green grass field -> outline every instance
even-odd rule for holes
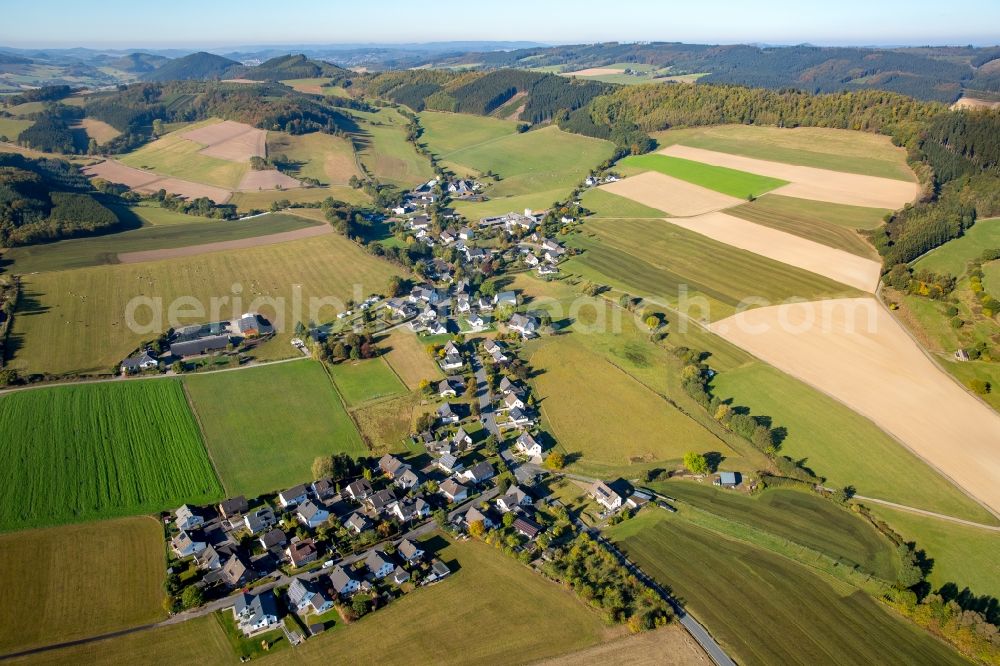
[[[787,428],[787,436],[781,445],[781,453],[803,463],[817,474],[826,478],[830,487],[855,486],[860,494],[972,520],[991,522],[988,513],[926,464],[869,421],[840,403],[763,363],[755,362],[744,367],[719,373],[713,380],[713,390],[720,398],[733,400],[733,404],[748,407],[753,414],[771,416],[774,425]]]
[[[542,415],[560,447],[574,459],[573,467],[583,473],[606,477],[626,467],[632,476],[666,461],[679,461],[687,451],[707,452],[719,450],[721,442],[701,425],[602,356],[587,349],[579,339],[586,334],[557,336],[534,350],[530,358],[531,367],[540,372],[533,382]]]
[[[356,140],[360,145],[359,154],[361,161],[371,173],[381,181],[404,188],[411,188],[432,178],[434,173],[428,160],[416,152],[412,144],[406,141],[406,119],[394,109],[387,108],[374,113],[368,113],[353,111],[352,114],[364,120],[361,124],[362,132]]]
[[[651,485],[655,490],[725,518],[769,532],[832,557],[853,566],[857,565],[889,582],[896,581],[899,564],[894,545],[863,518],[817,495],[803,491],[779,488],[770,489],[754,497],[704,484],[685,481],[671,481]]]
[[[810,240],[866,258],[878,260],[879,256],[876,250],[858,233],[858,229],[872,229],[880,225],[887,210],[876,209],[821,202],[770,194],[753,201],[727,210],[728,214]]]
[[[15,141],[20,133],[32,125],[34,121],[22,119],[8,118],[0,118],[0,136],[6,136],[8,141]]]
[[[436,554],[455,571],[448,579],[429,587],[420,588],[357,622],[309,640],[294,651],[295,662],[308,665],[342,661],[349,653],[351,663],[397,665],[420,663],[447,665],[506,662],[529,663],[600,643],[620,635],[606,628],[599,614],[580,602],[572,592],[555,585],[491,547],[475,541],[446,543]],[[130,662],[138,652],[150,663],[186,661],[213,664],[239,664],[217,621],[210,616],[170,626],[25,658],[14,663],[51,664],[81,663],[96,664],[118,664]],[[463,641],[459,650],[455,643],[455,609],[475,621],[475,640]],[[290,656],[287,652],[263,658],[263,663],[286,663]],[[393,627],[393,643],[406,649],[393,649],[384,642],[386,627]],[[444,543],[440,537],[435,537],[435,546]]]
[[[365,455],[367,451],[351,419],[344,409],[323,368],[316,362],[304,360],[235,371],[188,376],[184,381],[204,432],[209,451],[225,487],[227,495],[245,494],[255,496],[311,480],[311,463],[318,456],[342,451],[353,456]]]
[[[112,234],[59,241],[52,243],[14,248],[3,252],[3,260],[13,262],[10,271],[20,274],[67,270],[118,263],[117,255],[120,253],[182,247],[249,238],[311,227],[313,223],[299,216],[284,214],[273,214],[241,221],[226,221],[186,216],[190,222],[183,224],[168,222]],[[119,209],[119,216],[123,218],[135,214],[145,220],[153,208],[138,207],[133,209]]]
[[[249,168],[249,163],[231,161],[200,154],[205,147],[201,144],[182,138],[178,132],[172,132],[135,151],[119,157],[119,161],[129,166],[145,169],[190,181],[228,189],[236,189]],[[183,131],[210,124],[217,121],[208,121],[185,127]]]
[[[957,378],[964,386],[968,386],[970,381],[976,379],[987,381],[992,385],[989,394],[978,396],[1000,413],[1000,363],[979,361],[957,362],[942,358],[942,364],[945,369]]]
[[[812,300],[860,295],[860,293],[828,279],[713,240],[658,220],[608,220],[594,219],[587,223],[585,233],[570,238],[568,243],[585,252],[563,264],[563,271],[581,274],[585,278],[676,307],[684,288],[691,300],[701,296],[709,309],[693,306],[690,315],[700,319],[717,320],[731,315],[742,300],[752,296],[765,299],[773,304],[794,297]]]
[[[400,269],[371,255],[337,233],[309,239],[142,264],[122,264],[24,276],[22,297],[12,330],[14,355],[12,366],[32,372],[106,371],[152,334],[128,329],[124,315],[129,300],[139,296],[162,298],[161,326],[151,325],[152,330],[164,330],[169,326],[168,305],[180,296],[194,297],[205,309],[180,318],[179,324],[202,322],[217,319],[211,316],[211,299],[227,297],[231,300],[220,303],[219,314],[230,318],[244,311],[257,299],[264,299],[258,309],[271,318],[278,310],[286,320],[277,337],[286,351],[294,351],[288,344],[295,320],[332,321],[344,302],[383,290],[389,278]],[[136,320],[145,326],[153,322],[150,306],[137,311]],[[293,294],[302,293],[302,313],[295,317]],[[238,306],[232,301],[235,285],[242,301]],[[276,299],[277,307],[266,299]]]
[[[1000,297],[1000,261],[993,260],[982,265],[982,269],[984,274],[982,281],[985,291],[995,298]]]
[[[906,540],[915,542],[918,550],[922,549],[934,563],[928,578],[936,590],[947,583],[954,583],[960,591],[967,586],[976,596],[988,595],[1000,599],[1000,560],[995,556],[1000,550],[1000,533],[926,517],[874,504],[868,504],[875,515],[885,521]]]
[[[370,203],[371,199],[361,190],[339,185],[332,185],[327,187],[300,188],[289,190],[268,190],[249,192],[237,192],[233,194],[228,203],[235,205],[240,213],[244,213],[255,210],[262,211],[270,210],[273,203],[287,201],[291,203],[319,203],[330,197],[348,203],[362,205]]]
[[[425,111],[420,114],[420,121],[424,131],[421,138],[440,159],[449,161],[452,153],[482,145],[516,133],[516,122],[475,115],[432,111]]]
[[[646,218],[663,218],[665,213],[632,200],[601,189],[591,187],[581,195],[581,205],[592,213],[594,217],[605,218],[629,218],[633,219]]]
[[[405,393],[407,389],[400,379],[382,358],[360,361],[346,361],[330,366],[330,371],[338,390],[349,407],[353,408],[370,401]]]
[[[802,663],[880,663],[923,664],[965,663],[958,654],[914,625],[888,611],[864,593],[774,553],[715,534],[662,511],[648,511],[607,531],[645,572],[669,587],[740,664]]]
[[[300,135],[291,135],[284,132],[269,132],[267,138],[267,152],[269,156],[283,155],[291,162],[299,165],[292,175],[302,178],[307,177],[316,179],[324,186],[334,185],[347,186],[351,176],[363,177],[356,163],[353,147],[348,139],[319,132]]]
[[[164,619],[162,605],[165,562],[162,527],[150,517],[132,517],[93,524],[65,526],[0,535],[0,577],[4,582],[5,603],[0,611],[0,655],[37,646],[87,637]]]
[[[504,214],[510,212],[523,212],[526,208],[534,210],[547,209],[566,197],[569,191],[564,189],[554,189],[513,196],[509,196],[493,198],[483,202],[461,201],[453,202],[452,206],[456,212],[473,221],[477,221],[482,218]]]
[[[10,394],[0,398],[0,429],[4,434],[0,449],[9,463],[0,474],[0,530],[47,526],[144,513],[174,508],[185,502],[204,504],[219,499],[222,490],[209,462],[196,423],[186,403],[180,383],[172,380],[149,380],[37,389]]]
[[[609,142],[564,132],[553,126],[520,134],[506,134],[493,139],[440,153],[432,141],[428,141],[431,150],[460,174],[475,175],[490,170],[500,175],[501,180],[488,186],[485,193],[492,198],[515,197],[522,195],[553,191],[562,192],[563,197],[577,184],[585,178],[590,170],[612,155],[613,145]],[[544,206],[561,196],[546,197]],[[495,123],[505,123],[494,119],[479,119]]]
[[[368,403],[351,410],[351,416],[356,424],[372,454],[378,456],[388,452],[405,451],[410,443],[409,436],[413,432],[416,415],[425,411],[433,411],[434,405],[420,405],[421,397],[415,392]]]
[[[769,191],[787,184],[787,181],[675,157],[658,154],[648,154],[627,157],[619,162],[620,167],[631,170],[654,171],[737,198],[746,199],[751,196],[757,197]]]
[[[410,390],[415,390],[421,381],[426,379],[432,381],[442,376],[442,371],[427,352],[424,346],[413,333],[400,329],[396,329],[389,334],[386,339],[379,342],[389,350],[385,354],[384,358]]]
[[[915,179],[906,162],[906,150],[892,145],[889,137],[872,133],[823,128],[784,128],[748,125],[725,125],[668,130],[651,135],[663,146],[678,144],[761,159],[797,165],[910,181]]]
[[[968,261],[979,257],[984,250],[1000,248],[1000,218],[993,218],[978,221],[959,238],[954,239],[933,250],[913,263],[914,268],[947,273],[956,276],[960,276],[965,272]]]

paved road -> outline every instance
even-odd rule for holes
[[[471,364],[477,384],[476,396],[479,402],[480,410],[480,417],[484,425],[488,431],[499,439],[500,433],[496,423],[493,405],[492,393],[489,387],[486,371],[481,359],[479,355],[475,353],[471,355]]]

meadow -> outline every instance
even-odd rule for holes
[[[663,212],[627,198],[596,187],[590,187],[581,195],[581,203],[583,207],[591,212],[593,217],[600,218],[625,218],[629,219],[652,218],[662,218],[666,215]]]
[[[351,415],[372,455],[379,456],[384,453],[406,450],[410,443],[410,435],[414,430],[416,414],[433,410],[437,405],[421,405],[421,398],[416,393],[408,393],[403,395],[370,402],[351,410]],[[425,452],[421,445],[419,453]]]
[[[21,305],[14,319],[11,341],[15,350],[12,367],[33,372],[107,371],[151,334],[130,331],[123,316],[130,299],[140,296],[162,298],[163,330],[168,326],[167,307],[176,297],[192,297],[204,306],[204,311],[189,311],[178,323],[196,323],[211,320],[210,306],[213,298],[230,298],[220,305],[220,316],[231,317],[254,307],[272,318],[276,308],[266,301],[276,299],[286,320],[277,337],[287,350],[294,322],[293,295],[301,292],[303,311],[299,317],[320,322],[331,320],[348,299],[360,300],[371,293],[381,291],[399,269],[369,254],[337,233],[308,239],[143,264],[122,264],[24,276]],[[334,300],[310,315],[309,306],[311,298]],[[148,306],[136,314],[141,324],[151,323]],[[234,293],[240,296],[241,303],[233,302]],[[252,302],[260,298],[260,308]]]
[[[430,587],[420,588],[359,621],[307,641],[294,652],[296,661],[303,664],[328,664],[350,653],[352,664],[395,664],[432,663],[445,665],[494,662],[514,659],[525,663],[588,647],[622,635],[605,626],[599,614],[580,602],[571,591],[552,584],[513,559],[477,541],[446,542],[440,537],[432,537],[432,548],[454,573],[447,579]],[[67,648],[13,662],[39,664],[76,663],[115,664],[130,661],[139,650],[152,663],[188,659],[203,663],[220,664],[239,663],[214,617],[204,617],[192,621],[81,646]],[[463,614],[476,619],[476,639],[463,642],[460,650],[454,645],[455,615],[446,609],[462,609]],[[386,627],[393,628],[393,644],[406,645],[406,650],[388,648],[384,639]],[[263,657],[263,662],[284,663],[289,658],[286,654]]]
[[[906,150],[892,145],[888,136],[870,133],[826,128],[785,128],[749,125],[724,125],[669,130],[652,134],[662,147],[678,144],[765,160],[859,174],[911,181],[915,178],[906,163]]]
[[[365,166],[378,180],[403,188],[412,188],[434,177],[434,173],[428,160],[416,152],[414,146],[406,141],[407,121],[397,110],[386,108],[375,113],[351,112],[362,120],[361,131],[355,138],[360,160]]]
[[[285,214],[273,214],[240,221],[225,221],[181,215],[189,220],[185,223],[171,219],[158,222],[153,225],[116,233],[83,238],[70,239],[46,244],[25,246],[3,251],[2,258],[4,263],[11,262],[8,271],[21,274],[67,270],[118,263],[118,255],[122,253],[194,246],[209,243],[244,239],[306,228],[315,225],[302,217]],[[121,220],[133,216],[145,219],[154,208],[135,207],[116,209]]]
[[[767,192],[787,184],[787,181],[680,158],[657,154],[630,156],[620,161],[619,165],[628,172],[634,173],[651,170],[730,196],[745,200],[751,197],[758,197]]]
[[[475,115],[432,111],[425,111],[420,114],[420,122],[424,130],[421,139],[438,158],[448,162],[453,152],[482,145],[516,133],[516,122]]]
[[[357,165],[353,148],[349,139],[319,132],[300,135],[291,135],[284,132],[269,132],[267,138],[267,152],[270,157],[284,157],[295,166],[291,175],[300,178],[306,177],[316,179],[324,186],[336,185],[347,186],[351,176],[363,177]]]
[[[342,201],[353,204],[366,204],[371,202],[370,198],[361,190],[346,186],[332,185],[328,187],[299,188],[288,190],[270,190],[239,192],[234,193],[228,202],[236,206],[240,213],[269,210],[275,202],[303,203],[319,203],[330,197]]]
[[[1000,248],[1000,218],[979,220],[960,237],[952,240],[924,255],[912,264],[915,269],[925,269],[936,272],[948,273],[956,277],[965,274],[967,262],[979,257],[984,250]]]
[[[339,392],[349,407],[354,408],[371,401],[406,393],[406,387],[388,364],[381,357],[367,360],[357,361],[347,360],[330,366],[330,373]]]
[[[84,118],[79,121],[79,128],[87,134],[88,139],[94,139],[99,145],[107,142],[119,136],[121,132],[107,123],[93,118]]]
[[[857,231],[863,229],[873,229],[881,225],[883,217],[889,210],[868,208],[800,199],[769,194],[753,201],[727,210],[727,214],[807,239],[869,259],[879,260],[878,252]]]
[[[1000,550],[1000,532],[985,530],[978,528],[926,517],[880,505],[868,504],[874,515],[885,521],[906,540],[915,542],[917,550],[923,550],[933,562],[928,579],[935,590],[948,583],[953,583],[961,590],[967,587],[977,596],[987,595],[1000,599],[1000,560],[995,556]]]
[[[165,619],[162,605],[165,562],[162,528],[154,518],[132,517],[98,523],[23,531],[0,536],[0,577],[4,582],[4,603],[0,615],[0,655],[37,646],[87,637]]]
[[[671,461],[678,462],[687,451],[708,452],[718,450],[721,442],[701,425],[602,356],[588,350],[578,340],[582,335],[557,336],[534,350],[529,361],[538,374],[533,383],[543,418],[559,445],[573,462],[572,468],[582,473],[605,477],[626,469],[630,478],[649,468]]]
[[[15,141],[20,133],[32,125],[34,121],[25,119],[7,118],[0,118],[0,136],[5,136],[10,141]]]
[[[894,545],[863,518],[825,499],[806,491],[781,488],[769,489],[753,497],[708,485],[685,481],[669,481],[651,485],[654,490],[725,518],[771,533],[827,555],[852,567],[857,566],[889,582],[896,581],[899,564]]]
[[[185,502],[204,504],[220,499],[222,489],[207,457],[195,419],[190,411],[180,383],[172,379],[79,385],[28,390],[0,397],[0,431],[5,433],[0,449],[9,463],[0,474],[0,531],[45,526],[173,509]]]
[[[229,190],[236,189],[249,168],[248,163],[228,160],[201,154],[205,146],[182,137],[180,134],[200,128],[209,126],[219,121],[214,119],[186,127],[181,131],[169,133],[137,150],[119,157],[119,161],[125,165]]]
[[[781,556],[743,542],[732,540],[660,511],[649,511],[606,531],[644,571],[668,587],[740,664],[798,663],[966,663],[952,649],[880,605],[864,593]]]
[[[780,453],[799,461],[824,478],[829,487],[854,486],[860,494],[972,520],[989,520],[988,513],[937,472],[870,421],[837,401],[770,366],[756,361],[741,368],[722,371],[712,381],[713,394],[750,409],[752,414],[769,416],[775,425],[786,428],[786,435],[780,446]]]
[[[415,390],[422,380],[434,381],[442,376],[442,371],[427,352],[424,346],[416,336],[408,331],[400,329],[395,329],[384,339],[379,343],[388,350],[383,357],[409,389]]]
[[[584,278],[619,288],[675,307],[685,288],[690,298],[703,297],[710,308],[693,307],[690,315],[700,319],[716,320],[734,314],[737,304],[749,297],[763,298],[772,303],[795,297],[813,300],[851,295],[861,293],[826,278],[733,247],[659,220],[594,220],[587,223],[585,232],[569,239],[568,243],[584,252],[564,264],[564,271],[582,274]]]
[[[234,371],[192,375],[184,379],[185,386],[204,432],[208,449],[228,495],[255,496],[311,480],[311,464],[317,456],[343,452],[352,456],[367,455],[367,450],[322,366],[313,360],[302,360]]]

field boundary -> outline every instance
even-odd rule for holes
[[[218,467],[210,449],[207,444],[207,437],[201,417],[197,410],[188,390],[187,381],[181,380],[182,391],[186,401],[198,427],[202,442],[214,474],[222,487],[224,494],[228,495],[229,491],[219,472]]]

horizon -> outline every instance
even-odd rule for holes
[[[293,11],[281,12],[258,0],[196,3],[192,0],[176,0],[168,16],[151,6],[137,6],[117,0],[102,3],[102,12],[65,0],[31,5],[25,3],[9,8],[5,24],[15,35],[0,29],[0,43],[8,48],[47,49],[86,48],[116,50],[167,49],[220,51],[251,47],[394,46],[457,42],[535,42],[548,45],[587,44],[603,42],[680,42],[692,44],[726,44],[844,46],[879,48],[934,46],[991,46],[1000,43],[1000,32],[994,26],[1000,25],[1000,5],[986,0],[966,0],[959,11],[928,0],[891,0],[875,5],[858,0],[845,0],[836,6],[803,8],[790,0],[747,3],[736,0],[714,0],[691,7],[637,0],[621,11],[611,12],[600,2],[555,0],[542,6],[523,0],[513,0],[500,7],[470,7],[454,20],[434,12],[449,7],[443,3],[414,4],[389,0],[370,6],[350,6],[313,2],[298,3]]]

